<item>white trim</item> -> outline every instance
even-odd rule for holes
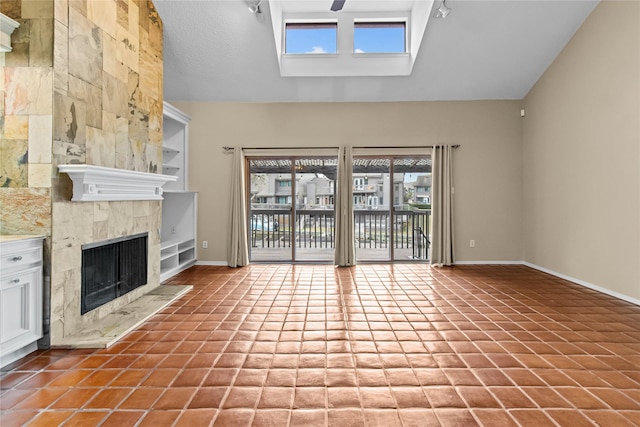
[[[191,117],[175,107],[167,102],[163,100],[163,115],[164,115],[185,125],[187,125],[191,121]]]
[[[582,280],[571,277],[537,265],[524,261],[521,264],[529,267],[534,269],[557,277],[588,288],[608,295],[625,301],[640,306],[640,299],[636,299],[631,297],[602,287]]]
[[[12,52],[11,39],[11,34],[21,25],[16,21],[1,13],[0,14],[0,52]]]
[[[493,261],[456,261],[455,260],[454,265],[521,265],[524,263],[521,261],[495,261],[491,260]]]
[[[229,264],[225,261],[198,261],[197,260],[196,265],[201,266],[226,266]]]
[[[59,172],[67,173],[73,182],[73,194],[72,201],[116,201],[149,200],[162,200],[162,186],[168,182],[177,180],[176,176],[134,171],[81,164],[74,164],[70,165],[58,165]]]

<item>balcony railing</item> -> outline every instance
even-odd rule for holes
[[[290,209],[252,209],[250,221],[251,235],[251,244],[253,248],[291,248],[292,243],[298,248],[321,249],[334,248],[335,234],[335,218],[333,210],[296,210],[295,221],[295,237],[293,233],[292,214]],[[354,210],[355,227],[354,232],[357,249],[386,249],[391,247],[409,252],[411,259],[425,259],[428,253],[431,210],[394,209],[392,218],[388,211]]]

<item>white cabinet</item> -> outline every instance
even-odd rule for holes
[[[177,176],[178,180],[164,184],[163,191],[188,191],[188,124],[191,118],[182,112],[166,102],[163,103],[163,174]]]
[[[161,273],[160,280],[163,281],[196,263],[196,237],[195,232],[197,195],[193,192],[172,192],[164,194],[164,199],[162,209],[161,252]]]
[[[24,356],[37,349],[37,340],[42,337],[42,244],[43,238],[34,236],[0,236],[0,368]]]
[[[163,281],[183,270],[195,264],[196,260],[196,193],[188,191],[188,124],[191,118],[165,101],[164,105],[163,130],[163,174],[178,176],[177,181],[167,183],[164,187],[162,210],[161,245],[161,271],[160,280]]]

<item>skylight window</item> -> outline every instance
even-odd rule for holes
[[[286,23],[285,28],[285,54],[337,54],[337,22],[320,22],[312,23],[306,22],[304,23]]]
[[[354,53],[404,53],[407,51],[406,44],[406,22],[354,22]]]

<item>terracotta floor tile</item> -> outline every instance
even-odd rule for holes
[[[180,415],[182,413],[179,411],[151,411],[146,414],[138,426],[143,427],[150,427],[167,426],[172,425]]]
[[[101,427],[115,427],[132,426],[136,424],[144,415],[144,411],[114,411],[108,416],[100,426]]]
[[[301,387],[305,387],[326,386],[326,373],[325,369],[308,369],[300,368],[297,372],[296,386]]]
[[[435,412],[441,426],[446,427],[466,427],[477,426],[479,425],[469,410],[463,409],[437,409],[433,412]]]
[[[324,387],[295,387],[293,409],[327,408],[327,389]]]
[[[186,369],[181,372],[175,379],[172,384],[173,387],[197,387],[201,385],[204,381],[206,376],[210,375],[210,370],[201,368],[197,369]]]
[[[591,422],[612,425],[640,425],[640,332],[638,307],[521,266],[459,266],[434,270],[425,264],[365,265],[342,269],[321,265],[254,265],[238,269],[199,265],[171,279],[170,283],[194,285],[194,289],[108,349],[90,350],[59,349],[36,352],[0,371],[0,403],[2,424],[60,425],[64,422],[115,425],[288,425],[379,425],[548,425]]]
[[[91,425],[98,425],[108,416],[109,412],[91,411],[87,411],[85,412],[77,412],[73,415],[65,422],[64,426],[85,427]]]
[[[365,427],[364,415],[361,409],[347,408],[340,408],[338,409],[332,409],[328,410],[328,427],[340,427],[344,426],[357,427]]]
[[[265,386],[276,387],[291,387],[295,386],[296,382],[296,370],[292,369],[271,369],[268,374],[266,379]]]
[[[324,426],[327,422],[327,411],[324,409],[314,409],[310,410],[304,409],[299,409],[291,411],[290,426],[293,427]]]
[[[397,404],[393,395],[389,387],[360,387],[359,392],[362,402],[362,406],[366,408],[396,408]]]
[[[131,389],[125,388],[105,388],[96,394],[84,407],[88,409],[113,409],[120,405],[131,392]]]
[[[429,408],[430,406],[428,399],[420,387],[392,387],[392,393],[397,403],[397,408]]]
[[[166,388],[158,400],[153,404],[152,409],[165,410],[170,410],[172,409],[177,410],[185,408],[191,400],[197,389],[195,388],[180,387],[178,388]]]
[[[580,412],[573,410],[551,409],[547,411],[548,416],[554,420],[560,425],[564,426],[565,425],[569,426],[582,427],[593,426],[592,422]]]
[[[383,409],[364,409],[364,417],[366,426],[385,427],[400,427],[403,425],[398,411],[390,409],[387,410]]]
[[[545,410],[535,409],[516,409],[509,412],[512,417],[521,425],[526,426],[553,427],[557,426],[546,414]]]
[[[106,386],[112,382],[122,371],[118,370],[97,370],[80,382],[77,386],[84,387],[102,387]]]
[[[31,409],[46,408],[63,395],[68,390],[65,388],[44,388],[35,391],[24,397],[21,401],[16,403],[12,408],[18,410]],[[2,401],[5,398],[4,395]]]
[[[467,406],[453,387],[441,387],[437,386],[435,387],[424,387],[423,389],[432,407],[437,408],[463,408]]]
[[[119,409],[147,409],[153,407],[154,402],[156,402],[164,390],[159,388],[137,388],[120,404]]]
[[[291,416],[291,411],[285,410],[258,410],[255,414],[252,426],[257,427],[266,427],[281,426],[285,427],[289,425],[289,421]]]
[[[481,387],[472,387],[465,386],[461,387],[457,387],[456,389],[458,393],[466,402],[468,407],[473,408],[499,408],[501,406],[487,390]]]
[[[241,369],[238,373],[233,384],[236,386],[263,386],[266,380],[268,372],[270,371],[258,369]]]
[[[264,387],[260,400],[257,407],[262,409],[266,408],[279,408],[290,409],[293,403],[294,391],[294,387]]]
[[[64,394],[55,402],[51,405],[50,409],[68,409],[81,408],[98,393],[99,390],[95,388],[74,388],[69,390]]]
[[[215,420],[213,425],[223,427],[243,427],[251,425],[255,414],[255,410],[245,409],[225,409],[218,412]]]
[[[26,423],[35,418],[41,421],[31,421],[28,425],[41,426],[59,425],[67,418],[71,416],[74,412],[68,412],[64,413],[58,412],[39,412],[34,410],[32,411],[16,411],[4,413],[0,413],[0,425],[10,427],[26,425]],[[45,419],[52,414],[54,414],[60,418],[56,420]]]
[[[496,409],[473,409],[472,412],[475,417],[481,425],[488,426],[513,427],[519,427],[515,420],[511,417],[509,413],[505,411]]]
[[[174,425],[176,427],[181,426],[179,427],[207,426],[212,425],[215,417],[217,413],[217,410],[211,409],[195,409],[193,410],[187,410],[181,413]]]
[[[328,401],[328,408],[354,407],[359,408],[361,405],[357,387],[327,387]]]
[[[258,387],[232,387],[223,405],[223,409],[234,408],[246,408],[251,409],[255,408],[260,397],[261,396],[262,388]]]
[[[61,425],[70,418],[75,415],[75,412],[69,411],[46,411],[42,412],[30,422],[29,421],[29,426],[40,427],[40,426],[45,427],[56,426]],[[2,424],[4,427],[5,423],[4,417],[2,420]],[[17,413],[18,415],[21,413]]]

